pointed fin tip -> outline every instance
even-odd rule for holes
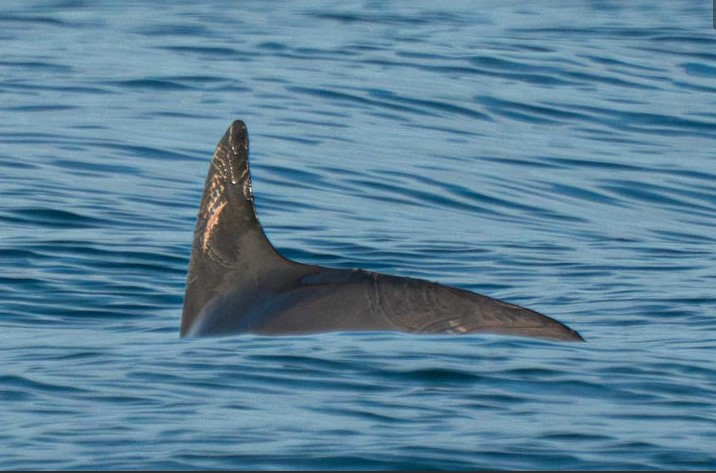
[[[242,150],[248,150],[248,146],[249,142],[248,137],[248,131],[245,123],[241,120],[234,120],[227,131],[228,135],[229,143],[234,153],[239,154]]]

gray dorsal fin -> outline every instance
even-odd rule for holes
[[[247,332],[269,334],[304,333],[332,330],[397,330],[409,332],[446,333],[488,332],[570,340],[582,340],[577,333],[560,323],[539,313],[481,295],[423,280],[393,276],[359,270],[332,269],[292,262],[282,257],[269,242],[257,218],[254,206],[248,158],[248,136],[244,122],[234,121],[218,145],[210,166],[198,215],[187,282],[180,335],[213,335]]]
[[[256,215],[253,200],[248,158],[249,144],[247,129],[242,121],[238,120],[233,122],[217,146],[210,165],[198,214],[187,281],[182,327],[182,334],[188,329],[203,307],[213,297],[227,275],[231,274],[234,282],[239,285],[242,280],[252,280],[268,272],[276,271],[295,264],[282,257],[271,244],[265,235]]]

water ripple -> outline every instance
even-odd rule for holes
[[[713,37],[709,36],[710,3],[686,2],[653,8],[645,3],[547,1],[538,8],[519,2],[424,4],[325,2],[276,8],[263,2],[165,2],[119,6],[106,2],[9,0],[0,14],[0,97],[5,120],[0,126],[2,299],[0,397],[7,406],[0,435],[1,469],[673,469],[713,469],[716,328],[715,265],[716,191]],[[277,338],[248,336],[180,341],[178,329],[194,222],[211,153],[230,120],[245,119],[251,131],[253,188],[259,217],[273,243],[284,255],[303,262],[345,268],[358,267],[451,284],[532,307],[575,326],[590,341],[577,346],[497,336],[419,337],[393,333],[339,333]]]

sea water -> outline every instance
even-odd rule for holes
[[[716,469],[716,41],[710,1],[510,1],[402,2],[396,1],[157,1],[151,2],[3,0],[0,13],[0,469]],[[260,220],[273,244],[286,256],[301,262],[429,279],[521,304],[552,316],[579,331],[588,343],[569,344],[494,335],[418,336],[394,333],[337,333],[290,337],[178,338],[184,287],[198,205],[213,148],[234,118],[249,126],[255,199]]]

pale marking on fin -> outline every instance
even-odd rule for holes
[[[207,251],[210,239],[212,235],[212,231],[219,221],[219,217],[221,212],[228,202],[224,201],[212,212],[211,216],[207,222],[204,233],[203,238],[203,242],[202,247],[205,253]]]

